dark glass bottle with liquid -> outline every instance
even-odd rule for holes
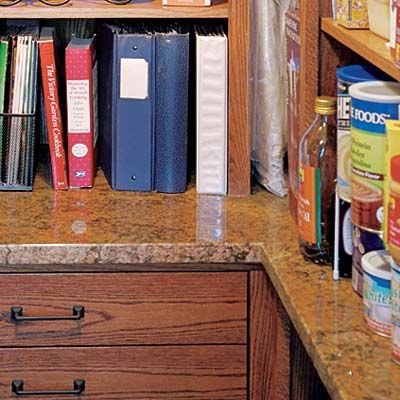
[[[331,264],[334,235],[334,202],[336,171],[336,99],[332,97],[318,97],[315,101],[315,119],[302,138],[299,147],[299,190],[298,213],[299,239],[301,251],[306,258],[318,264]]]

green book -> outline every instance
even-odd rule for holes
[[[0,39],[0,44],[0,113],[5,112],[4,108],[6,88],[6,80],[8,60],[8,41]],[[0,182],[2,179],[3,151],[3,119],[0,115]]]
[[[0,40],[0,113],[5,111],[4,110],[4,100],[6,88],[6,81],[8,50],[8,41],[2,40]]]

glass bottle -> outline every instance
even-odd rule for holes
[[[332,97],[317,97],[315,101],[315,119],[302,138],[299,147],[299,189],[298,212],[299,238],[301,251],[306,258],[318,264],[329,264],[331,261],[334,236],[334,201],[336,170],[336,99]]]

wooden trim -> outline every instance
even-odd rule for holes
[[[400,80],[400,70],[399,66],[395,64],[386,45],[387,41],[368,30],[355,30],[347,29],[341,26],[336,22],[329,18],[323,18],[321,26],[322,31],[334,38],[337,42],[342,44],[361,56],[397,80]]]
[[[68,3],[62,6],[56,7],[48,6],[37,0],[30,2],[23,1],[16,6],[8,7],[1,7],[1,18],[49,18],[53,19],[64,18],[168,18],[228,18],[228,0],[216,0],[212,7],[162,7],[161,0],[143,1],[132,0],[129,4],[119,6],[108,3],[104,0],[72,0]]]
[[[250,180],[251,176],[250,167],[250,112],[249,108],[250,90],[250,0],[231,0],[229,11],[229,112],[228,155],[228,191],[230,195],[246,195],[250,194]]]
[[[250,330],[249,334],[250,344],[250,400],[285,400],[289,399],[290,385],[290,338],[289,319],[271,282],[264,271],[252,271],[250,275]]]
[[[244,264],[204,263],[205,264],[198,263],[196,264],[113,264],[105,265],[99,264],[85,265],[81,264],[73,265],[0,265],[0,277],[2,274],[47,273],[59,273],[63,272],[82,273],[93,273],[106,272],[110,273],[127,272],[149,272],[153,273],[160,272],[175,272],[179,273],[200,272],[238,272],[254,270],[265,270],[261,264],[249,263]]]

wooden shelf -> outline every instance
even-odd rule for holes
[[[118,6],[108,3],[104,0],[72,0],[65,5],[57,7],[49,6],[45,5],[38,0],[24,0],[19,5],[8,7],[0,7],[0,18],[49,18],[53,19],[70,18],[173,18],[228,18],[228,0],[216,0],[211,7],[163,7],[160,0],[133,0],[130,4]]]
[[[322,31],[328,34],[347,47],[397,80],[400,80],[400,68],[394,63],[389,50],[386,45],[387,41],[368,30],[353,30],[347,29],[341,26],[336,22],[329,18],[323,18],[321,24]]]

